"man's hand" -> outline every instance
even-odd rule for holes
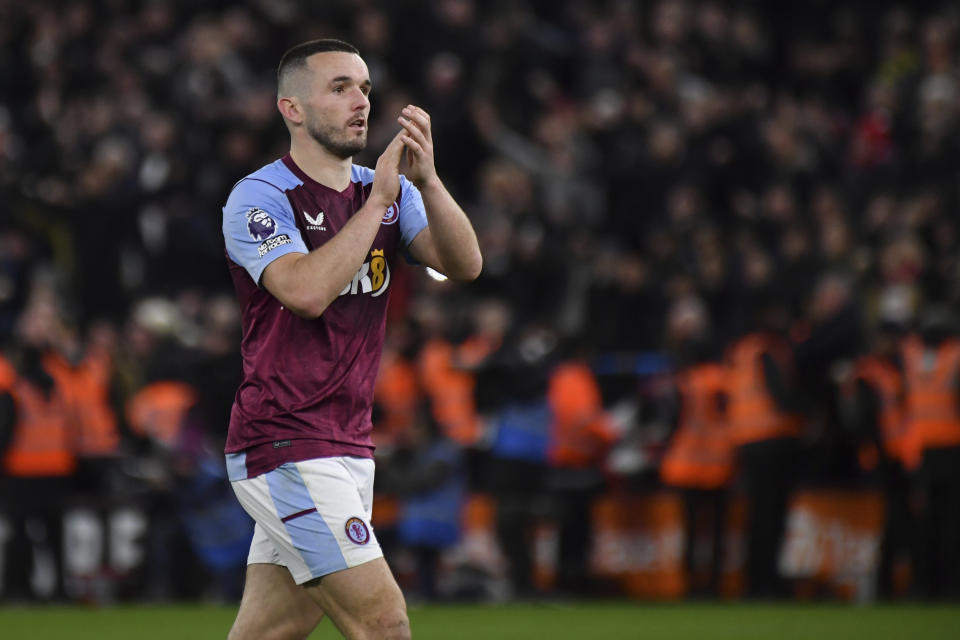
[[[382,205],[385,210],[396,200],[400,190],[399,175],[399,166],[404,147],[404,131],[400,131],[391,141],[377,160],[374,179],[369,198]]]
[[[434,156],[430,117],[426,111],[414,105],[409,105],[402,110],[398,120],[403,129],[399,134],[406,148],[406,159],[409,166],[408,177],[418,188],[422,188],[437,177],[434,161]]]

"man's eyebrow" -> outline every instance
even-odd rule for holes
[[[343,75],[332,78],[330,82],[332,84],[340,82],[353,82],[354,78],[350,76],[346,75]],[[370,79],[365,79],[358,84],[368,87],[372,85]]]

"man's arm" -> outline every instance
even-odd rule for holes
[[[419,233],[410,244],[410,252],[419,261],[433,268],[454,280],[469,281],[479,276],[482,266],[482,259],[475,232],[465,213],[444,186],[435,169],[430,117],[424,110],[409,104],[398,119],[403,129],[400,136],[406,148],[406,155],[409,165],[408,178],[420,189],[429,226]]]
[[[263,286],[286,307],[299,316],[307,318],[318,317],[334,301],[360,268],[379,229],[383,212],[396,198],[399,191],[399,177],[398,168],[403,146],[399,133],[377,161],[373,186],[366,202],[330,240],[309,253],[291,253],[275,259],[264,270],[261,281]]]

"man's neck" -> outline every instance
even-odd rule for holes
[[[308,143],[299,143],[292,141],[290,151],[290,156],[299,168],[311,178],[321,184],[337,191],[342,191],[350,185],[352,158],[341,158],[331,154],[321,146],[312,141]]]

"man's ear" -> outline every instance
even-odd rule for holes
[[[294,124],[301,124],[303,121],[303,115],[298,100],[294,97],[279,97],[277,103],[277,107],[283,117],[288,121]]]

